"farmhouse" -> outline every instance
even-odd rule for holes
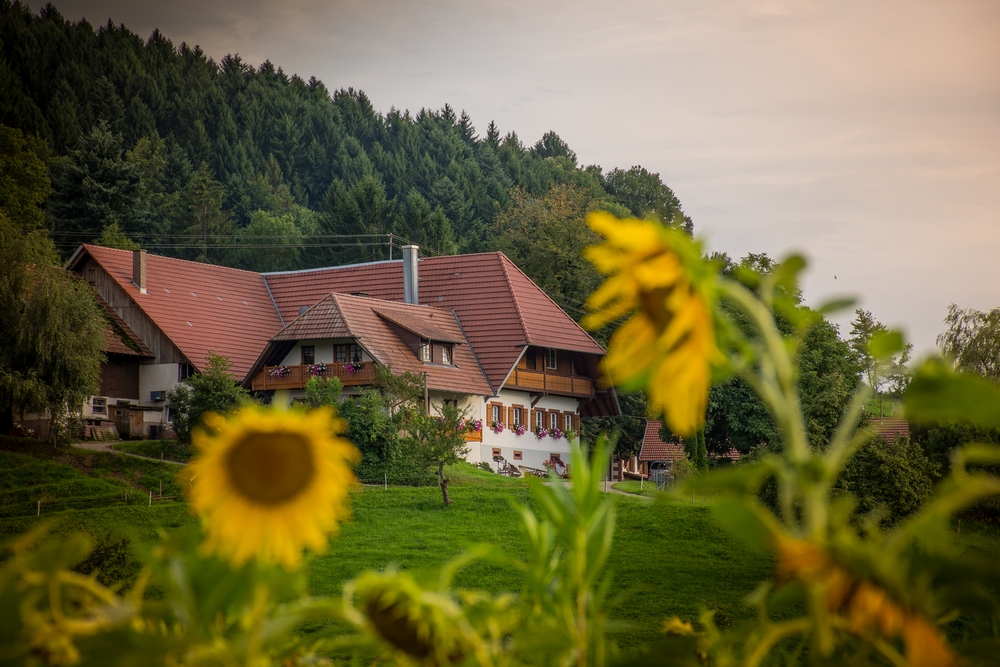
[[[450,400],[466,409],[470,422],[481,426],[469,429],[470,461],[493,461],[495,457],[535,468],[551,458],[565,459],[570,445],[564,433],[578,431],[581,417],[620,414],[614,392],[598,386],[598,364],[605,351],[501,252],[418,259],[416,246],[404,246],[404,259],[290,272],[258,273],[130,251],[82,245],[67,266],[90,283],[127,331],[132,332],[146,354],[118,372],[124,377],[117,395],[92,398],[112,410],[143,411],[144,436],[171,421],[165,393],[202,368],[211,352],[227,356],[238,380],[268,401],[288,404],[302,397],[310,376],[339,377],[350,394],[373,382],[376,364],[422,375],[430,410]]]

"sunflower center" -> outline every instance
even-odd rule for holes
[[[278,505],[295,497],[308,487],[316,472],[314,457],[308,442],[303,435],[289,433],[250,433],[230,449],[226,461],[226,466],[232,486],[248,500],[265,505]]]

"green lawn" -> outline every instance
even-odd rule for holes
[[[161,459],[178,462],[187,462],[194,455],[194,447],[189,444],[182,444],[172,440],[146,440],[142,441],[133,441],[117,442],[114,446],[115,450],[156,459]]]
[[[656,638],[661,619],[673,615],[693,621],[703,607],[716,610],[716,620],[723,626],[748,618],[752,612],[741,602],[772,569],[770,558],[745,547],[713,521],[711,500],[698,498],[694,502],[611,494],[617,513],[617,528],[609,565],[614,577],[612,618],[626,623],[615,639],[625,648],[638,646]],[[438,487],[363,487],[353,497],[353,516],[325,553],[310,560],[308,575],[312,594],[338,595],[344,582],[365,570],[390,566],[426,574],[475,543],[490,543],[516,555],[524,555],[516,506],[531,503],[528,481],[502,477],[464,465],[451,469],[451,507],[444,508]],[[57,517],[57,532],[84,530],[101,542],[124,536],[140,547],[156,542],[158,526],[168,530],[195,522],[183,502],[170,500],[148,502],[148,484],[176,474],[178,466],[119,455],[62,449],[18,447],[0,441],[0,482],[11,507],[57,489],[80,501],[100,493],[121,492],[121,476],[131,477],[147,496],[136,492],[130,504],[118,499],[111,505],[85,505],[57,513],[43,511],[42,519]],[[482,588],[494,592],[519,590],[517,574],[491,564],[476,564],[459,575],[458,586]],[[1000,530],[973,524],[964,526],[960,543],[984,555],[1000,554]],[[0,539],[27,530],[38,522],[30,505],[20,516],[0,515]]]

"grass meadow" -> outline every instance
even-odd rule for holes
[[[610,494],[616,509],[617,527],[609,565],[615,583],[609,617],[622,623],[614,638],[626,649],[655,640],[662,619],[674,615],[693,621],[704,607],[716,610],[716,622],[725,627],[754,613],[742,601],[771,570],[771,558],[748,548],[714,522],[710,498],[672,500],[643,491],[644,495]],[[324,553],[308,561],[309,592],[318,595],[339,595],[343,583],[365,570],[392,567],[430,576],[437,567],[476,543],[488,543],[519,557],[524,555],[517,507],[532,504],[528,481],[501,477],[464,464],[450,470],[452,506],[445,508],[438,488],[364,486],[353,496],[353,516]],[[6,540],[44,521],[55,521],[55,533],[82,530],[104,543],[127,538],[133,550],[146,548],[158,539],[158,530],[191,525],[194,521],[181,497],[159,499],[159,485],[163,482],[164,496],[179,496],[176,465],[110,453],[36,445],[0,440],[0,539]],[[495,592],[519,590],[517,572],[491,564],[477,563],[462,571],[455,584]],[[1000,530],[969,522],[962,529],[962,543],[983,555],[1000,554]],[[37,500],[42,499],[42,517],[37,516]],[[132,486],[132,496],[126,499],[125,488]]]

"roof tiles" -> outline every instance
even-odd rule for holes
[[[132,281],[132,252],[87,244],[83,247],[108,273],[142,311],[161,329],[196,368],[203,369],[208,355],[213,352],[229,357],[234,375],[243,378],[270,338],[282,325],[260,273],[147,254],[147,294],[142,294]]]
[[[682,442],[664,442],[659,435],[662,424],[662,421],[648,420],[639,457],[639,461],[674,461],[684,458],[685,450]]]
[[[601,355],[605,351],[507,258],[501,253],[468,254],[420,259],[418,267],[420,303],[448,311],[455,309],[467,337],[493,386],[499,388],[527,344]],[[401,260],[294,272],[263,274],[282,315],[290,322],[301,306],[313,304],[330,292],[362,293],[373,298],[399,302],[403,300],[403,273]]]

